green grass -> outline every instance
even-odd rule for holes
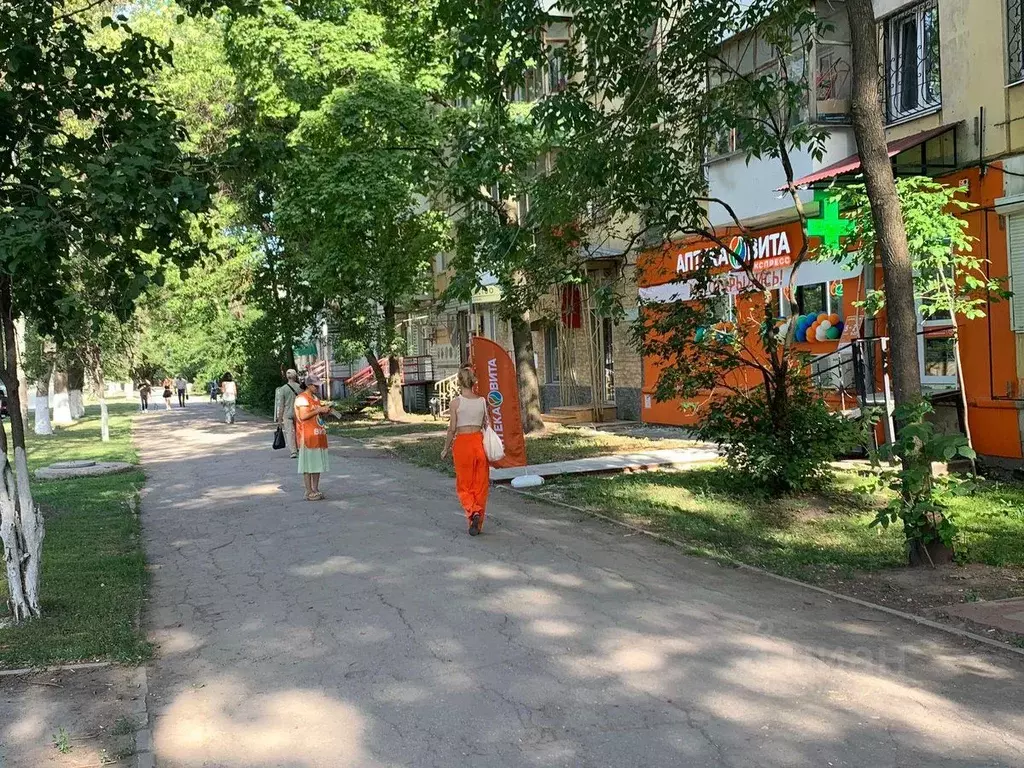
[[[447,425],[441,421],[433,423],[397,423],[393,424],[383,423],[376,425],[351,425],[347,423],[331,424],[330,433],[345,437],[364,440],[369,439],[386,438],[390,436],[416,434],[443,433]]]
[[[149,650],[136,623],[144,596],[146,578],[139,523],[134,504],[145,477],[141,471],[103,477],[33,482],[33,492],[46,517],[41,594],[43,618],[0,630],[0,666],[42,665],[48,663],[103,659],[134,661],[145,657]],[[28,434],[29,465],[33,470],[59,460],[138,461],[131,440],[131,418],[137,407],[134,403],[111,404],[111,442],[104,444],[99,439],[99,408],[89,407],[86,419],[47,438]],[[6,579],[0,572],[0,596],[7,593]]]
[[[852,473],[837,473],[833,487],[824,492],[771,500],[740,490],[741,486],[725,467],[709,467],[683,472],[659,472],[636,475],[564,477],[543,487],[541,494],[614,517],[681,540],[695,554],[738,561],[811,582],[835,575],[849,576],[854,571],[898,567],[905,563],[901,531],[894,527],[885,532],[868,526],[882,498],[862,492],[863,480]],[[1024,488],[987,483],[977,496],[957,500],[957,511],[963,532],[957,549],[964,562],[1024,566]]]
[[[617,454],[683,447],[693,445],[690,441],[676,440],[639,438],[607,433],[561,428],[545,434],[527,436],[527,457],[530,464],[538,464]],[[402,458],[420,466],[431,467],[452,474],[451,461],[442,461],[439,454],[444,443],[444,436],[423,437],[415,440],[389,440],[378,431],[373,435],[376,443],[387,446]]]
[[[1016,484],[984,483],[979,493],[973,496],[956,498],[949,504],[956,514],[960,532],[957,544],[958,555],[966,562],[980,563],[995,566],[1024,566],[1024,485]]]

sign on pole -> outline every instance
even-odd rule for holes
[[[525,438],[522,422],[516,370],[512,360],[506,351],[492,340],[477,335],[471,341],[471,361],[478,380],[477,393],[486,399],[492,427],[502,440],[505,448],[505,457],[493,466],[501,468],[527,466]]]

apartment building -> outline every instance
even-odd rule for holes
[[[989,302],[985,319],[922,319],[918,332],[922,379],[936,403],[958,402],[962,391],[968,404],[960,426],[970,426],[976,448],[983,455],[1020,463],[1024,430],[1024,29],[1024,0],[875,0],[889,153],[897,176],[925,175],[965,189],[964,198],[975,206],[963,214],[990,276],[1007,280],[1015,295],[1011,300]],[[804,204],[819,217],[831,186],[857,181],[860,167],[849,119],[850,80],[848,24],[842,0],[817,0],[818,11],[831,26],[800,65],[808,68],[812,91],[804,119],[831,126],[831,135],[824,159],[805,154],[795,157]],[[729,201],[754,239],[779,251],[804,235],[791,204],[776,191],[785,183],[778,161],[748,159],[735,153],[735,137],[725,130],[709,154],[708,176],[711,195]],[[869,347],[884,344],[885,318],[861,318],[855,302],[882,279],[877,268],[848,272],[837,264],[817,262],[801,266],[796,280],[804,310],[836,315],[844,328],[841,339],[814,339],[798,345],[823,363],[842,356],[855,339]],[[710,245],[690,239],[654,256],[663,276],[641,281],[640,295],[649,298],[680,296],[685,281],[685,255]],[[659,403],[652,398],[660,360],[646,359],[642,419],[653,423],[688,424],[695,418],[676,402]],[[764,275],[774,276],[780,292],[790,277],[784,253],[776,253]],[[727,300],[732,307],[743,300],[743,280],[734,280]],[[963,376],[958,376],[952,323],[956,322]],[[723,211],[715,222],[727,235],[730,222]],[[759,66],[756,44],[747,66]],[[741,38],[726,45],[747,45]]]

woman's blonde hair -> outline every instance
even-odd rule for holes
[[[468,389],[472,389],[476,385],[478,380],[476,375],[472,368],[467,366],[459,369],[457,377],[457,381],[460,387]]]

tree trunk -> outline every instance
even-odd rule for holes
[[[88,350],[88,357],[91,381],[99,400],[101,419],[101,441],[106,443],[110,441],[109,414],[106,396],[106,383],[102,363],[101,353],[98,346]]]
[[[85,374],[85,365],[79,362],[68,365],[67,376],[67,382],[70,411],[72,420],[78,420],[84,417],[85,413],[84,400]]]
[[[53,434],[53,430],[50,416],[49,393],[50,380],[49,376],[44,379],[40,379],[36,384],[35,404],[34,411],[35,416],[34,421],[34,432],[38,435],[49,435]]]
[[[389,394],[389,381],[383,370],[378,358],[373,350],[367,348],[364,353],[367,361],[374,375],[385,416],[387,418],[387,402]]]
[[[68,372],[57,369],[53,375],[54,391],[53,414],[53,423],[56,425],[67,425],[73,423],[68,384]]]
[[[884,281],[888,334],[891,340],[890,366],[894,387],[894,399],[897,405],[912,402],[920,398],[922,392],[917,340],[917,314],[912,259],[909,249],[904,221],[887,147],[881,98],[879,92],[879,67],[877,29],[872,0],[848,0],[852,40],[853,86],[852,113],[854,128],[879,248]]]
[[[16,340],[18,356],[18,364],[17,373],[20,404],[23,423],[27,424],[29,419],[29,407],[28,409],[30,395],[28,378],[22,363],[22,352],[25,347],[25,338],[26,324],[24,318],[18,318],[15,323],[16,331]]]
[[[532,334],[527,315],[512,318],[513,341],[524,432],[531,433],[544,429],[541,404],[539,379],[536,368]]]
[[[913,262],[886,141],[879,83],[879,67],[877,26],[872,0],[850,0],[847,4],[851,27],[853,83],[852,114],[854,129],[879,249],[885,296],[886,318],[890,347],[889,363],[896,406],[911,405],[922,399],[922,387],[917,339],[918,319],[915,297]],[[952,561],[953,551],[937,540],[925,548],[911,541],[908,550],[908,562],[913,566]],[[904,469],[916,468],[930,475],[930,468],[925,458],[919,452],[903,457]],[[895,426],[897,433],[906,425],[898,420]]]
[[[45,534],[43,517],[32,497],[29,483],[30,477],[25,446],[25,423],[22,417],[21,401],[18,386],[18,350],[10,278],[0,279],[0,321],[3,333],[4,358],[0,370],[0,378],[7,389],[9,400],[9,413],[14,460],[13,469],[6,452],[0,455],[0,539],[3,543],[11,613],[16,622],[40,616],[39,581],[43,541]],[[5,434],[3,441],[5,449],[7,441]],[[48,409],[44,409],[48,421]]]
[[[384,317],[385,345],[388,352],[388,373],[386,389],[382,392],[385,418],[392,421],[402,421],[406,415],[404,403],[402,378],[400,358],[394,354],[395,320],[395,305],[390,302],[385,302],[383,306]]]
[[[389,371],[386,402],[385,407],[385,415],[388,420],[395,421],[402,421],[407,414],[404,404],[404,394],[401,369],[401,360],[392,354],[388,359],[389,363]]]

